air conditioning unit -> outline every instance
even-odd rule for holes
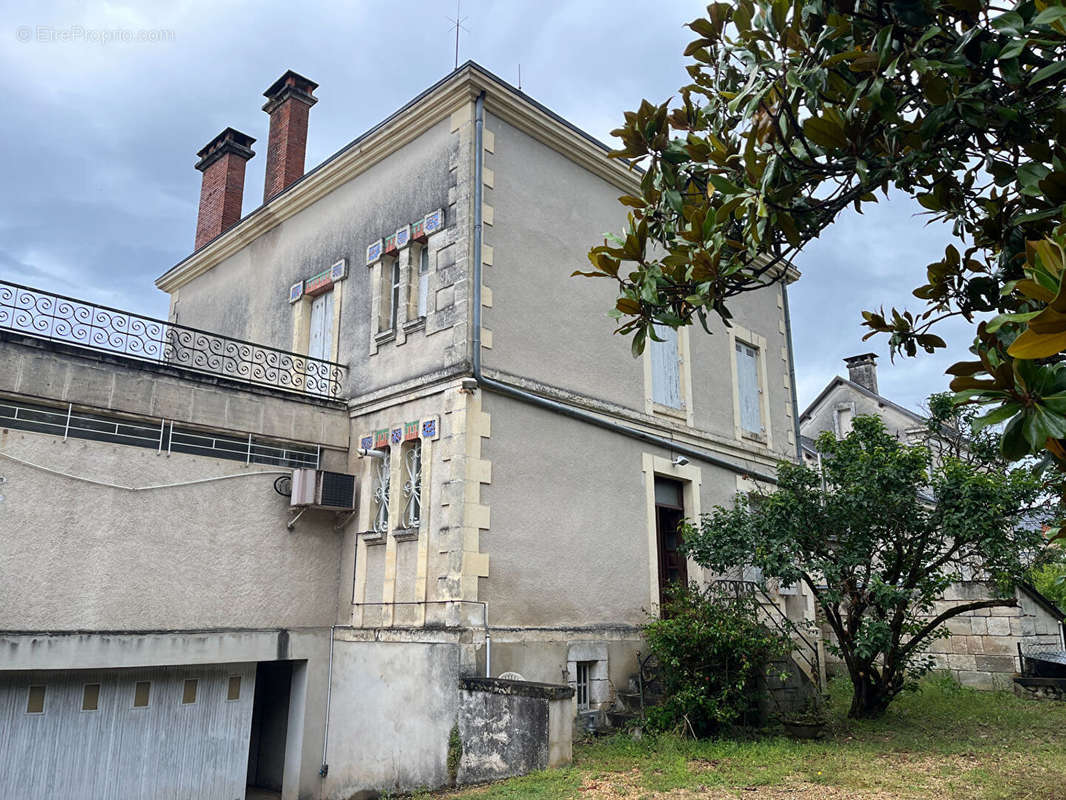
[[[289,506],[305,508],[309,507],[335,511],[353,511],[356,507],[356,480],[354,475],[350,474],[311,469],[294,469],[292,476],[292,489]]]

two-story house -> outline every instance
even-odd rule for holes
[[[203,180],[194,252],[155,281],[171,297],[170,320],[158,322],[165,353],[149,369],[131,351],[87,353],[63,334],[39,343],[26,325],[0,320],[12,380],[0,379],[3,396],[35,413],[123,420],[159,434],[146,448],[8,420],[0,447],[5,472],[3,629],[10,654],[0,710],[24,760],[47,747],[69,751],[59,785],[75,787],[103,752],[116,788],[100,797],[133,797],[137,786],[171,797],[176,786],[199,780],[200,796],[230,797],[238,785],[273,787],[287,797],[347,797],[358,791],[410,790],[447,784],[450,733],[461,719],[460,676],[518,673],[524,680],[573,686],[578,710],[608,706],[636,669],[641,629],[669,581],[711,579],[678,552],[677,522],[723,502],[798,452],[786,287],[796,276],[737,300],[732,327],[671,332],[636,359],[605,313],[615,302],[610,282],[570,278],[590,247],[625,222],[618,195],[635,192],[640,173],[607,155],[608,148],[476,64],[465,64],[309,172],[302,163],[316,84],[290,70],[266,91],[270,128],[263,204],[244,215],[240,202],[254,139],[229,127],[198,153]],[[267,447],[355,477],[359,503],[351,515],[291,507],[283,472],[296,465]],[[169,446],[175,432],[240,443],[247,437],[247,461],[211,461],[218,452]],[[0,787],[50,786],[35,765],[0,766]],[[107,712],[91,736],[74,733]],[[166,746],[143,739],[166,729]]]

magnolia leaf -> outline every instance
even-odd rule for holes
[[[1059,61],[1042,68],[1035,73],[1029,81],[1029,85],[1032,86],[1056,75],[1066,70],[1066,61]]]
[[[1066,329],[1058,333],[1044,334],[1035,333],[1031,328],[1024,331],[1008,348],[1008,354],[1014,358],[1023,359],[1038,359],[1047,358],[1066,350]]]
[[[1017,403],[1008,403],[991,411],[980,417],[975,418],[972,423],[972,429],[975,434],[989,426],[999,423],[1012,417],[1022,409],[1021,405]]]

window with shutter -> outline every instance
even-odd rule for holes
[[[668,326],[655,325],[655,333],[662,341],[649,340],[648,344],[650,352],[652,371],[652,398],[655,403],[672,408],[682,409],[680,378],[680,366],[678,340],[678,331]]]
[[[761,391],[758,374],[758,350],[750,345],[737,341],[736,348],[737,387],[739,400],[741,428],[746,432],[760,434],[764,431],[761,406]]]
[[[423,317],[427,316],[428,304],[429,276],[429,251],[427,246],[423,246],[420,250],[418,274],[417,317]]]
[[[308,356],[313,359],[330,360],[332,355],[333,317],[333,292],[329,291],[317,296],[312,300],[308,344]]]

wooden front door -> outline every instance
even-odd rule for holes
[[[662,478],[655,478],[656,521],[658,549],[659,603],[663,604],[665,587],[676,582],[687,584],[687,559],[680,549],[682,538],[678,528],[684,518],[683,495],[683,488],[680,482]]]

